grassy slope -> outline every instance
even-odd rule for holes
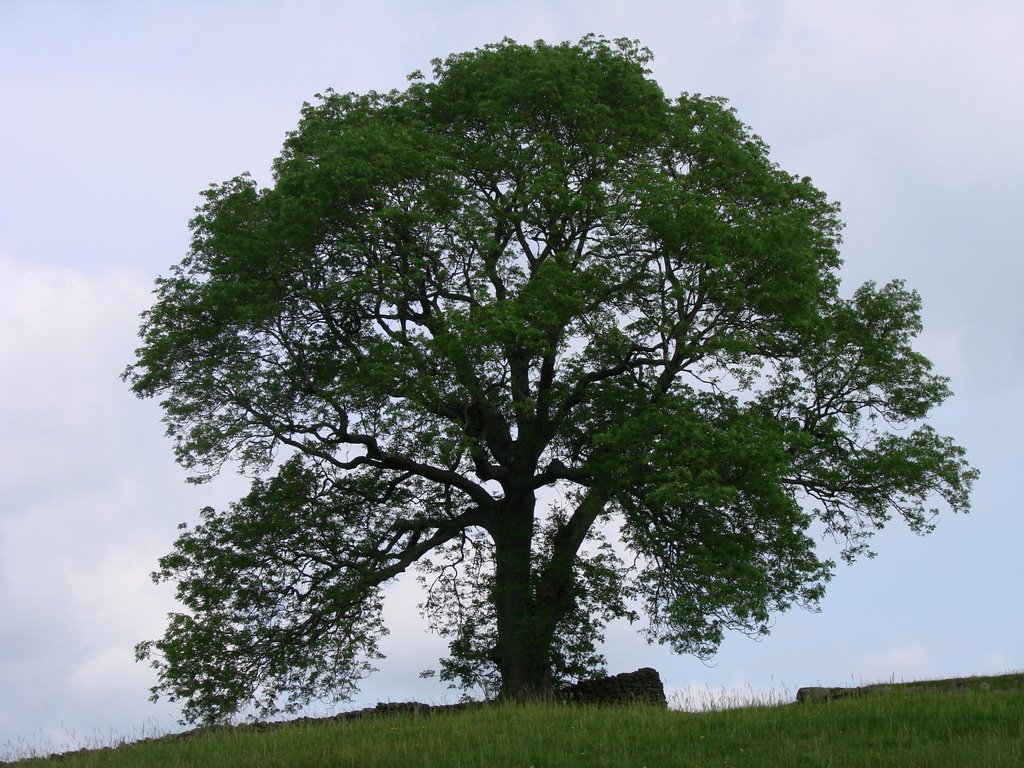
[[[863,696],[816,705],[759,707],[695,713],[638,708],[578,708],[557,705],[493,707],[457,713],[406,715],[345,722],[308,722],[263,732],[230,730],[196,735],[186,739],[166,739],[65,756],[61,764],[76,768],[88,766],[213,766],[223,768],[234,766],[349,766],[363,768],[413,766],[444,768],[513,766],[533,768],[732,766],[1024,766],[1024,674],[972,679],[957,686],[950,681],[874,687]],[[18,767],[44,764],[45,759],[19,762]]]

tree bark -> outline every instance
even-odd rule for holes
[[[532,565],[533,528],[536,499],[531,490],[507,497],[502,504],[498,525],[493,532],[495,543],[495,576],[494,593],[498,638],[492,657],[499,669],[502,681],[500,697],[504,699],[525,700],[548,697],[552,692],[551,657],[554,624],[546,614],[552,606],[538,605],[533,582]]]

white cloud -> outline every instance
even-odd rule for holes
[[[146,672],[134,664],[131,647],[157,625],[171,605],[168,594],[150,586],[147,575],[170,539],[171,516],[187,517],[198,505],[180,490],[182,474],[175,470],[153,409],[140,407],[117,376],[130,358],[139,312],[149,300],[149,284],[137,274],[112,269],[93,275],[74,268],[30,265],[2,255],[0,261],[0,388],[5,394],[0,413],[5,438],[0,445],[0,490],[6,503],[0,511],[0,615],[5,616],[0,637],[0,684],[17,699],[0,707],[3,730],[27,732],[29,723],[50,723],[63,714],[72,728],[101,701],[118,695],[127,684],[137,689],[136,706],[145,701]],[[138,423],[140,410],[149,411],[145,428]],[[155,490],[163,490],[162,504],[154,506]],[[94,684],[89,703],[86,683]]]
[[[129,428],[133,415],[123,406],[132,398],[126,387],[118,386],[117,376],[130,358],[138,315],[149,299],[149,285],[139,275],[112,269],[95,276],[67,267],[27,265],[0,254],[0,392],[0,424],[8,437],[1,448],[4,468],[0,488],[20,499],[31,488],[34,498],[60,495],[62,489],[76,486],[65,478],[80,479],[86,470],[99,471],[98,460],[109,460],[118,447],[114,434]],[[17,507],[7,506],[5,514],[17,513]]]

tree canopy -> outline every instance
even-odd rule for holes
[[[404,91],[317,95],[287,138],[267,189],[245,174],[209,188],[193,220],[190,252],[157,286],[155,304],[142,316],[142,346],[124,376],[139,397],[160,397],[178,461],[200,482],[234,461],[253,477],[251,492],[225,510],[204,509],[198,526],[185,528],[153,577],[175,582],[183,611],[172,614],[164,637],[137,647],[160,673],[154,693],[183,701],[188,720],[218,720],[253,702],[267,712],[298,707],[313,697],[345,697],[378,656],[383,586],[414,565],[427,587],[423,608],[433,628],[451,641],[440,675],[460,686],[482,685],[513,698],[540,695],[558,683],[600,669],[602,628],[612,619],[646,617],[642,632],[681,653],[713,654],[728,629],[764,634],[774,612],[818,602],[836,565],[817,550],[818,536],[833,535],[852,561],[893,515],[921,533],[930,529],[938,504],[966,512],[975,473],[956,444],[923,421],[951,392],[912,343],[921,329],[919,296],[897,281],[840,294],[839,209],[807,178],[790,175],[770,160],[768,148],[721,99],[688,94],[668,99],[646,69],[651,54],[636,42],[588,36],[578,43],[521,45],[509,40],[433,62],[432,78],[415,72]]]

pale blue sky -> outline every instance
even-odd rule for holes
[[[654,51],[653,75],[670,95],[687,91],[726,96],[788,171],[808,176],[844,207],[847,290],[868,279],[904,278],[923,295],[925,327],[919,346],[951,380],[956,396],[932,422],[962,443],[981,472],[972,516],[941,519],[937,533],[921,539],[895,524],[876,539],[878,558],[839,571],[819,614],[791,612],[761,642],[730,636],[712,667],[643,644],[626,628],[611,628],[607,652],[612,673],[655,665],[670,688],[773,688],[1021,670],[1024,529],[1018,487],[1024,455],[1024,287],[1024,157],[1018,144],[1024,133],[1024,7],[1014,1],[794,2],[411,2],[171,2],[0,0],[0,497],[0,759],[9,744],[67,745],[174,727],[175,707],[146,702],[152,673],[131,659],[135,642],[158,636],[173,605],[169,588],[152,587],[147,575],[174,539],[176,524],[240,494],[247,484],[229,476],[210,486],[192,487],[173,461],[155,404],[137,402],[117,376],[131,357],[138,313],[148,305],[152,281],[186,254],[188,220],[203,188],[247,170],[267,181],[269,167],[303,102],[329,86],[339,91],[400,88],[412,69],[428,70],[430,59],[509,37],[524,41],[577,39],[587,32],[638,38]],[[411,577],[397,584],[390,609],[389,658],[356,703],[456,696],[416,675],[434,663],[444,644],[422,634]]]

